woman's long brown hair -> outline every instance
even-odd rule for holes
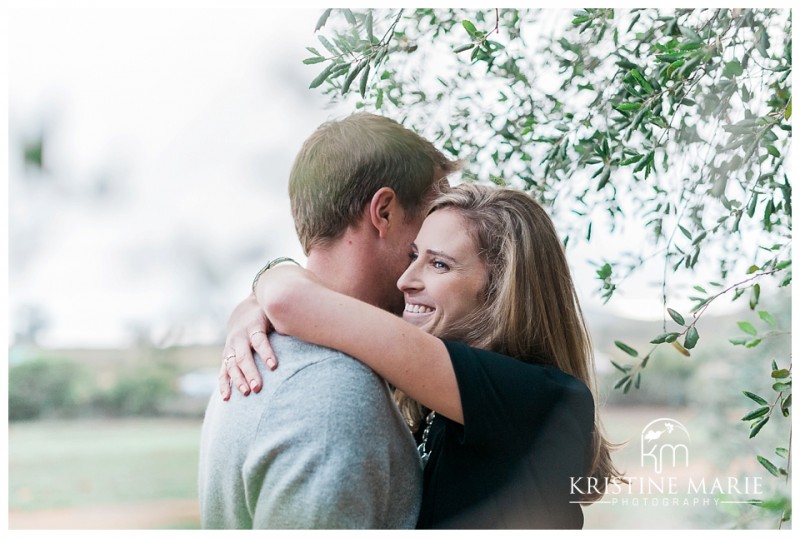
[[[471,346],[496,352],[527,362],[552,365],[585,383],[597,401],[597,394],[592,347],[562,245],[550,218],[541,206],[523,191],[472,184],[463,184],[446,191],[434,200],[428,214],[438,210],[449,209],[457,211],[464,219],[480,250],[480,255],[489,273],[484,305],[452,326],[433,331],[438,336],[463,342]],[[596,409],[592,461],[587,476],[597,478],[598,489],[602,492],[604,484],[619,480],[622,476],[613,464],[609,452],[615,447],[605,439]],[[404,416],[415,431],[423,418],[423,409],[416,403],[398,390],[396,397]],[[582,500],[590,502],[600,499],[603,493],[586,493]]]

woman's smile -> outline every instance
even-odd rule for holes
[[[420,304],[406,303],[405,308],[405,312],[415,314],[429,314],[435,311],[435,308]]]

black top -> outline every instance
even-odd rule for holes
[[[570,495],[571,477],[584,477],[590,462],[591,443],[594,426],[594,406],[591,393],[582,382],[554,367],[530,364],[499,354],[472,348],[461,343],[445,341],[455,372],[461,399],[464,419],[463,426],[437,414],[431,426],[428,442],[430,457],[424,471],[423,499],[417,528],[582,528],[583,516],[577,496]]]

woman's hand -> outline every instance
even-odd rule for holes
[[[228,322],[226,342],[223,353],[223,362],[219,376],[219,389],[223,399],[227,401],[231,395],[231,385],[235,385],[240,392],[246,396],[252,391],[259,392],[262,386],[262,380],[255,363],[252,349],[257,352],[270,370],[274,370],[277,366],[277,360],[267,337],[270,327],[269,321],[257,302],[254,296],[250,295],[235,308]]]

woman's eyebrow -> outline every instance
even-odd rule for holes
[[[455,258],[443,252],[430,249],[427,249],[426,252],[429,255],[437,257],[444,258],[454,264],[456,264],[459,262]]]

